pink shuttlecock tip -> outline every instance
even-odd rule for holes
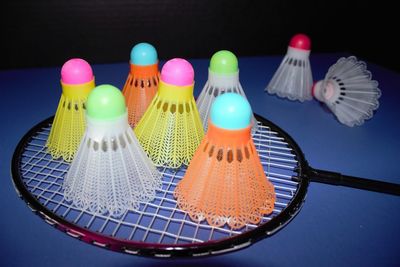
[[[311,93],[312,96],[315,97],[315,88],[317,81],[314,81],[312,86]]]
[[[180,58],[175,58],[166,62],[163,67],[161,73],[161,80],[166,83],[177,86],[186,86],[194,84],[194,70],[191,64],[187,60]]]
[[[70,84],[81,84],[89,82],[94,79],[92,69],[88,62],[82,59],[78,58],[73,58],[64,63],[61,70],[61,80],[63,83]]]
[[[295,34],[291,39],[289,45],[291,47],[304,50],[310,50],[311,48],[311,41],[309,37],[307,35],[303,34]]]

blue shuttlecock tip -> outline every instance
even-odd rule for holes
[[[130,60],[132,64],[137,65],[146,66],[156,64],[158,61],[158,57],[156,49],[151,44],[147,43],[138,43],[132,48],[130,56]]]
[[[252,113],[251,107],[248,101],[242,96],[238,94],[234,93],[224,93],[216,98],[212,105],[211,110],[210,119],[213,124],[218,127],[229,130],[237,130],[246,128],[250,126]]]

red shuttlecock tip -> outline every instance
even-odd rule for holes
[[[305,50],[310,50],[311,48],[311,41],[309,37],[307,35],[303,34],[299,33],[301,34],[297,34],[292,37],[289,44],[290,47]]]

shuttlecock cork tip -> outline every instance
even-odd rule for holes
[[[130,60],[132,64],[137,65],[144,66],[153,65],[157,63],[158,61],[158,57],[156,49],[151,44],[142,42],[144,43],[139,43],[134,46],[131,51],[130,56]]]
[[[300,33],[295,35],[291,38],[289,45],[291,47],[304,50],[311,50],[311,42],[310,38],[307,35]]]
[[[93,72],[91,67],[89,63],[86,61],[82,59],[78,58],[73,58],[64,63],[61,70],[61,81],[66,84],[83,84],[92,81],[94,77],[93,76]]]
[[[210,70],[216,73],[225,74],[236,73],[238,70],[238,61],[236,56],[231,52],[227,50],[222,50],[217,52],[212,56],[212,57],[210,61]]]
[[[95,87],[88,97],[86,105],[87,111],[87,116],[94,119],[103,120],[110,120],[119,117],[124,114],[125,114],[126,110],[125,98],[119,89],[111,85],[106,84]]]
[[[166,83],[171,85],[180,86],[186,86],[194,84],[194,70],[191,64],[187,60],[180,58],[175,58],[166,62],[163,67],[161,71],[161,80]]]
[[[211,108],[210,121],[216,126],[220,128],[231,130],[236,130],[243,129],[249,127],[251,123],[252,111],[249,102],[242,96],[238,94],[234,93],[224,93],[216,98]]]

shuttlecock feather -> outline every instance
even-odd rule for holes
[[[265,90],[271,94],[276,94],[280,97],[287,98],[290,100],[297,100],[303,102],[303,101],[312,99],[311,90],[313,84],[311,67],[310,66],[309,56],[311,47],[311,42],[308,36],[301,34],[296,34],[291,40],[286,54],[281,63]]]
[[[367,70],[366,64],[352,56],[347,58],[341,58],[333,65],[329,69],[324,80],[317,82],[313,88],[313,94],[318,100],[324,103],[335,115],[340,122],[350,127],[362,125],[365,120],[372,118],[374,112],[379,106],[379,99],[381,92],[378,87],[378,82],[372,79],[371,72]]]

